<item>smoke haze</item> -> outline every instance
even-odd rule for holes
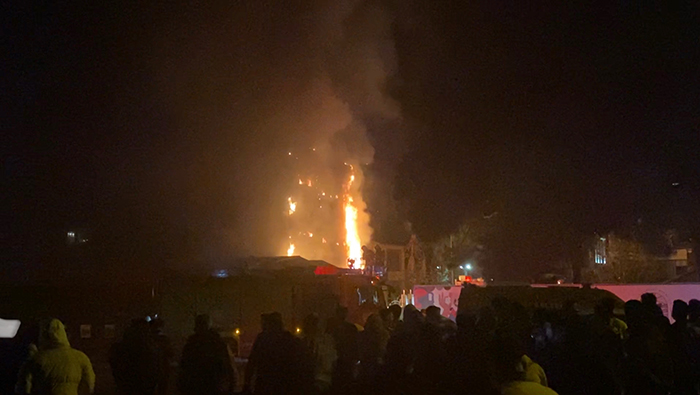
[[[387,84],[396,67],[391,12],[379,2],[353,1],[343,2],[318,1],[299,3],[290,16],[288,6],[282,14],[271,4],[258,2],[215,9],[201,9],[167,22],[178,30],[158,29],[152,42],[154,73],[158,81],[154,95],[167,101],[176,111],[177,138],[173,139],[184,154],[174,166],[187,168],[190,177],[178,189],[186,191],[190,204],[181,217],[192,234],[199,235],[204,253],[200,260],[208,261],[239,255],[283,255],[287,248],[288,232],[296,239],[304,226],[326,237],[328,243],[341,242],[342,224],[338,208],[289,221],[286,217],[287,198],[294,195],[301,209],[313,203],[299,196],[298,178],[321,180],[319,192],[342,196],[342,187],[347,181],[346,163],[354,167],[356,174],[353,191],[359,212],[360,235],[364,243],[369,242],[372,232],[363,194],[367,193],[362,172],[373,160],[374,150],[368,136],[368,119],[400,120],[399,106],[387,93]],[[315,249],[296,250],[306,258],[339,261],[333,256]]]
[[[7,272],[24,275],[34,268],[73,279],[76,274],[132,277],[138,268],[218,266],[236,256],[286,254],[291,235],[303,256],[341,260],[342,219],[337,195],[348,180],[351,163],[357,173],[353,196],[359,208],[362,242],[406,243],[409,228],[423,241],[440,240],[471,219],[490,217],[494,230],[483,247],[497,278],[521,279],[561,262],[581,262],[583,241],[593,234],[642,225],[659,232],[676,228],[687,240],[700,238],[700,135],[698,131],[700,35],[697,6],[690,1],[632,5],[563,2],[548,4],[405,0],[343,1],[330,0],[169,2],[8,2],[2,15],[6,32],[0,53],[3,184],[2,258]],[[91,241],[78,250],[66,246],[66,231],[85,228]],[[296,214],[288,215],[289,197],[299,202]],[[318,181],[302,189],[298,181],[304,177]]]

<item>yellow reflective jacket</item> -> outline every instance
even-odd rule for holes
[[[525,377],[525,381],[537,383],[543,386],[548,387],[548,383],[546,375],[543,368],[538,364],[531,359],[527,355],[523,355],[521,359],[521,364],[523,372]]]
[[[502,395],[557,395],[557,393],[551,389],[547,387],[541,385],[537,383],[526,381],[516,381],[510,383],[504,387],[501,392]]]
[[[39,351],[30,359],[20,379],[23,383],[26,394],[66,395],[77,395],[81,381],[85,382],[91,393],[94,391],[95,375],[89,359],[85,354],[70,347],[64,326],[60,320],[52,319],[42,330]]]
[[[622,320],[614,317],[610,319],[610,326],[614,333],[618,336],[623,340],[627,339],[628,335],[628,325]]]

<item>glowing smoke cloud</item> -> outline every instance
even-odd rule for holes
[[[393,15],[378,2],[310,0],[296,5],[286,2],[243,2],[213,3],[202,8],[201,18],[166,18],[155,32],[148,54],[154,69],[154,92],[173,112],[172,124],[182,136],[194,136],[185,143],[175,139],[164,150],[167,162],[188,169],[181,183],[168,183],[163,186],[169,193],[185,195],[189,204],[184,208],[172,207],[188,230],[187,254],[199,254],[198,263],[223,261],[234,256],[294,254],[343,266],[347,265],[348,247],[344,204],[350,196],[358,217],[351,233],[363,245],[373,237],[364,197],[367,193],[364,170],[374,159],[374,150],[368,138],[368,130],[378,121],[400,119],[399,107],[386,94],[387,79],[395,71],[395,52],[392,29]],[[164,33],[172,26],[181,26],[182,36]],[[169,153],[174,151],[190,153],[184,162]],[[355,179],[346,191],[352,165]],[[182,264],[191,265],[191,257]],[[371,129],[373,135],[382,131]]]
[[[317,48],[320,74],[298,92],[299,101],[289,104],[288,112],[294,113],[298,123],[287,123],[288,128],[301,130],[289,150],[279,153],[289,159],[289,188],[286,192],[287,255],[295,254],[310,259],[321,259],[342,266],[352,263],[353,267],[361,268],[362,245],[370,242],[372,233],[362,191],[364,177],[362,168],[373,161],[374,150],[368,140],[365,118],[397,119],[400,115],[398,105],[385,94],[386,80],[395,68],[395,53],[391,29],[392,17],[381,5],[356,2],[330,2],[316,9],[315,18],[309,22],[318,32],[308,37],[311,48]],[[320,235],[313,239],[312,234]]]

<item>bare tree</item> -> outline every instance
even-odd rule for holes
[[[625,283],[634,283],[657,282],[665,280],[667,276],[666,269],[666,263],[652,254],[645,248],[643,244],[632,238],[625,238],[612,234],[607,237],[606,254],[606,264],[598,265],[592,274],[593,276],[592,280],[596,282]]]
[[[482,248],[479,240],[482,236],[482,232],[478,227],[467,224],[463,224],[455,232],[444,238],[432,244],[431,266],[436,270],[437,282],[453,282],[454,270],[461,264],[469,259],[473,259],[478,255]]]

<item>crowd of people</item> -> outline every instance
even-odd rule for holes
[[[624,306],[624,314],[616,310],[615,299],[605,299],[598,303],[593,315],[585,316],[577,312],[575,302],[565,303],[563,309],[530,311],[516,302],[499,298],[475,312],[462,312],[455,323],[441,316],[439,308],[431,307],[419,312],[414,306],[392,306],[368,317],[363,329],[346,321],[347,309],[341,308],[324,323],[313,314],[305,320],[299,338],[285,331],[279,313],[263,316],[263,331],[257,338],[246,370],[244,391],[259,394],[500,394],[508,395],[596,394],[700,394],[700,302],[675,300],[672,311],[673,325],[664,315],[653,294],[644,294],[641,299],[628,301]]]
[[[441,316],[440,308],[432,306],[421,312],[411,305],[404,307],[393,305],[368,316],[363,327],[347,321],[348,309],[339,306],[333,316],[324,320],[314,313],[304,318],[302,327],[294,333],[285,330],[281,313],[268,313],[261,317],[262,331],[256,339],[244,370],[238,375],[232,363],[232,352],[205,315],[196,317],[194,334],[187,339],[176,371],[170,342],[162,333],[162,321],[134,320],[110,352],[110,364],[118,390],[123,394],[231,394],[238,390],[251,394],[500,394],[504,395],[653,394],[700,394],[700,301],[674,301],[672,310],[673,324],[664,316],[653,294],[644,294],[641,299],[628,301],[624,306],[624,321],[613,299],[602,300],[590,317],[579,314],[573,301],[565,304],[563,309],[530,311],[514,301],[498,298],[474,312],[459,312],[456,323]],[[18,393],[76,394],[81,381],[90,390],[94,389],[95,376],[86,355],[70,347],[61,322],[53,319],[42,331],[42,339],[23,368],[16,389]],[[176,386],[169,387],[171,372],[177,372]]]

